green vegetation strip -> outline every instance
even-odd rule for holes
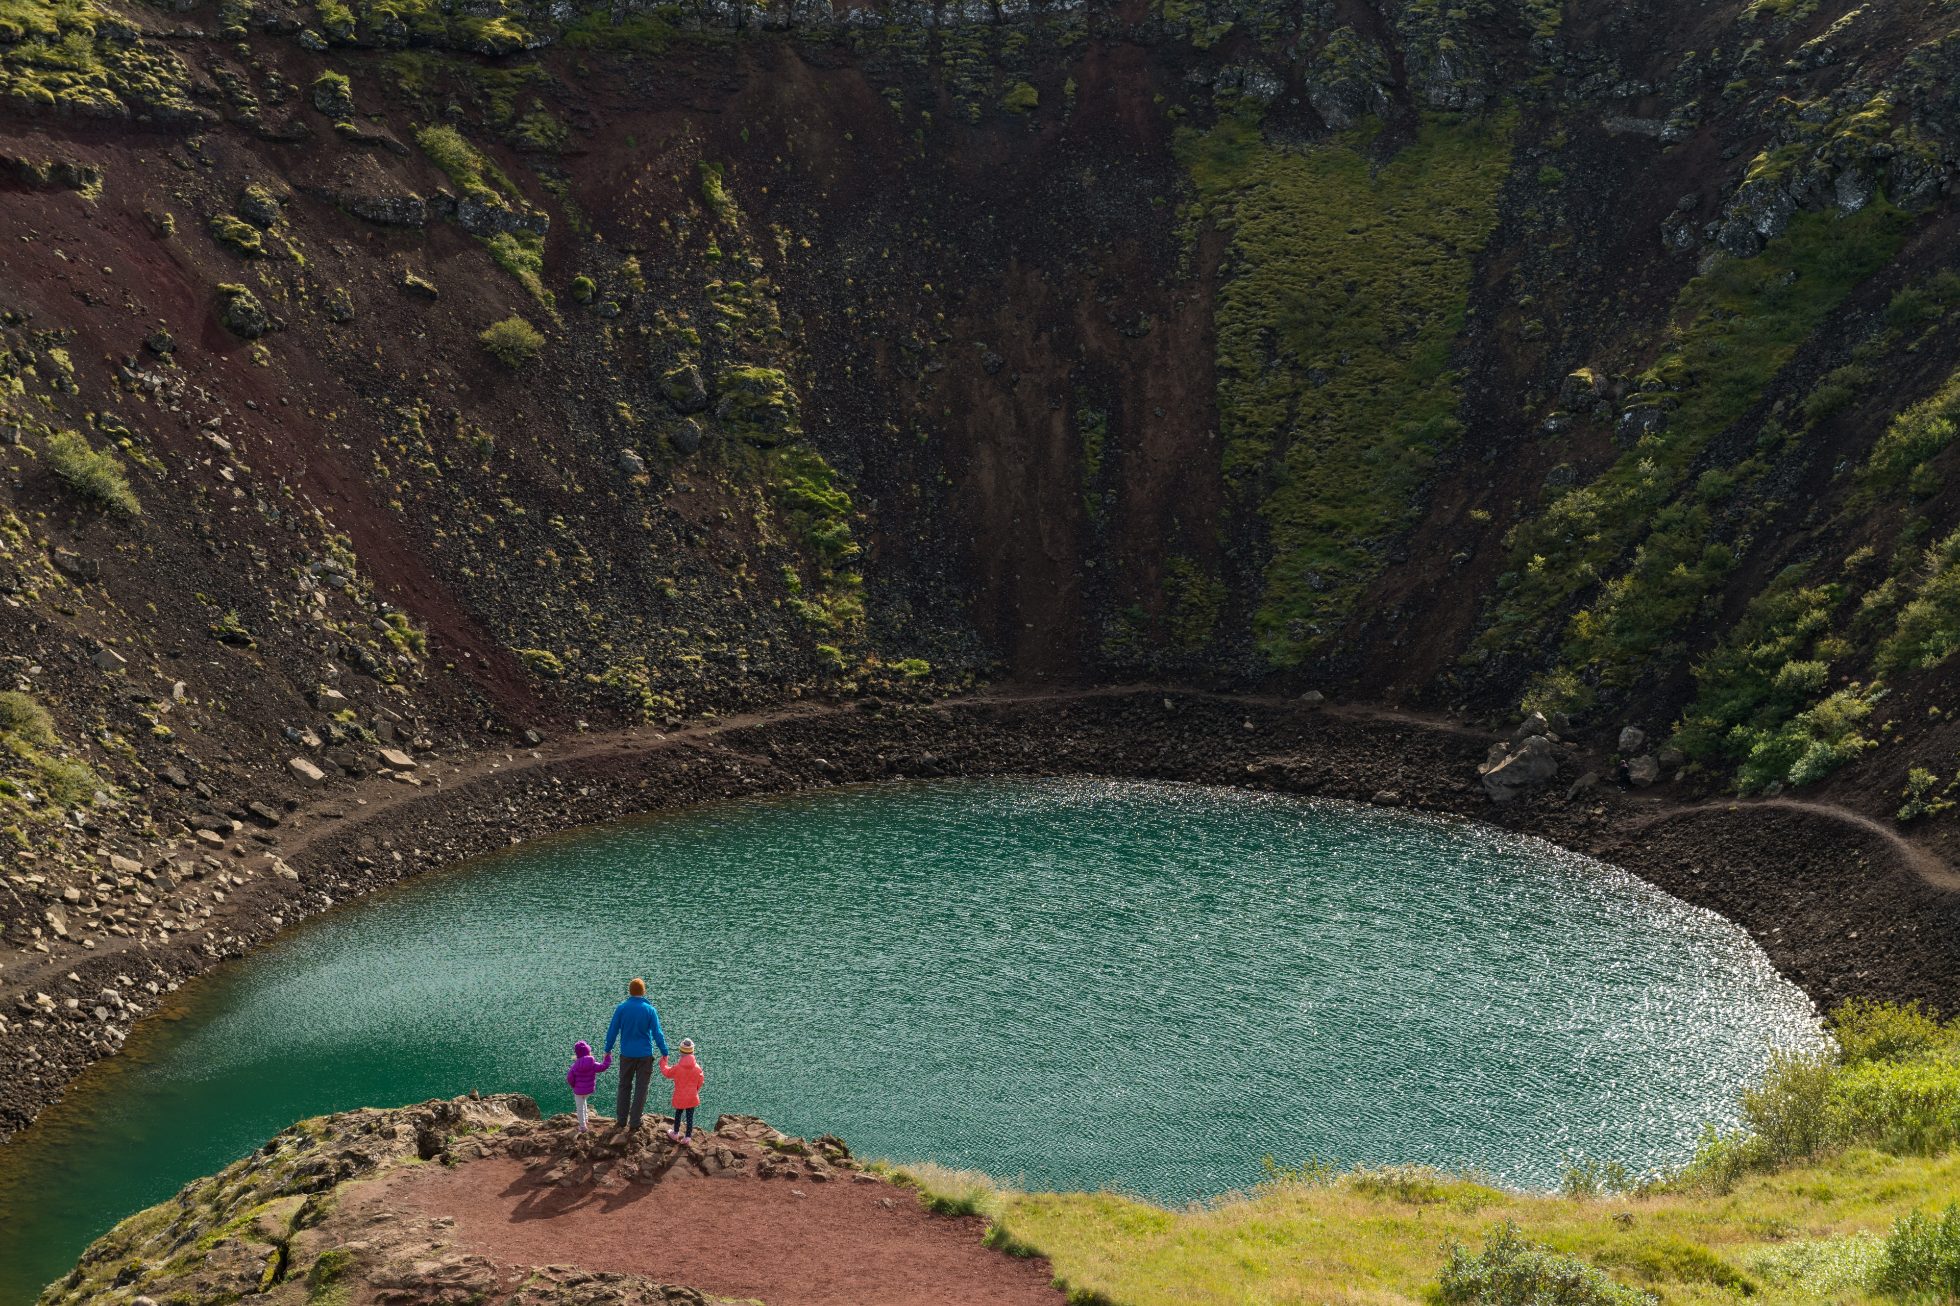
[[[999,1188],[984,1176],[925,1165],[901,1170],[932,1210],[984,1215],[996,1246],[1049,1258],[1074,1301],[1147,1306],[1198,1306],[1268,1302],[1476,1303],[1482,1306],[1617,1306],[1754,1302],[1762,1306],[1953,1301],[1960,1289],[1960,1050],[1960,1021],[1943,1026],[1914,1008],[1856,1004],[1833,1018],[1839,1049],[1811,1057],[1782,1057],[1744,1098],[1745,1130],[1707,1137],[1696,1160],[1678,1175],[1636,1183],[1610,1165],[1576,1161],[1557,1195],[1508,1192],[1480,1178],[1406,1166],[1344,1172],[1331,1165],[1273,1166],[1271,1180],[1250,1192],[1174,1211],[1114,1193],[1025,1193]]]
[[[1459,379],[1448,363],[1464,318],[1472,261],[1493,228],[1499,185],[1509,165],[1514,114],[1490,117],[1430,115],[1410,143],[1382,156],[1374,122],[1302,150],[1271,144],[1248,117],[1227,117],[1207,132],[1180,131],[1176,148],[1196,187],[1200,210],[1231,232],[1227,279],[1216,310],[1218,394],[1228,478],[1244,493],[1257,494],[1270,532],[1272,554],[1255,623],[1260,649],[1274,665],[1295,665],[1331,636],[1384,564],[1387,542],[1411,522],[1431,459],[1458,436]]]

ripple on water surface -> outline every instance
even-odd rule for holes
[[[26,1298],[104,1227],[309,1113],[482,1089],[530,1091],[551,1111],[570,1106],[562,1075],[574,1038],[599,1040],[623,978],[645,974],[671,1034],[696,1038],[711,1076],[703,1110],[756,1113],[795,1133],[840,1132],[861,1152],[976,1166],[1035,1186],[1116,1187],[1174,1201],[1252,1183],[1264,1157],[1478,1167],[1517,1185],[1550,1184],[1571,1154],[1618,1159],[1641,1171],[1684,1159],[1703,1121],[1728,1119],[1736,1086],[1760,1069],[1769,1047],[1818,1040],[1813,1009],[1737,927],[1610,868],[1535,840],[1403,812],[1186,786],[1086,781],[998,780],[867,787],[700,809],[536,844],[341,909],[192,991],[182,1019],[144,1033],[131,1056],[97,1069],[0,1164],[0,1302]]]

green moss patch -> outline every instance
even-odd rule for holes
[[[1384,159],[1375,157],[1373,123],[1303,150],[1274,146],[1248,116],[1228,117],[1207,132],[1181,131],[1176,146],[1205,213],[1231,233],[1230,277],[1219,293],[1216,317],[1218,393],[1228,479],[1239,494],[1256,502],[1269,530],[1272,555],[1254,625],[1260,650],[1274,665],[1296,664],[1328,641],[1383,565],[1387,542],[1411,522],[1431,460],[1458,436],[1459,380],[1448,364],[1466,307],[1472,260],[1494,226],[1498,188],[1510,161],[1513,118],[1428,116],[1411,142]]]

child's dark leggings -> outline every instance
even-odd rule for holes
[[[675,1132],[681,1132],[691,1136],[694,1121],[695,1107],[673,1108],[674,1128]]]

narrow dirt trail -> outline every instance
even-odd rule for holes
[[[531,747],[487,748],[456,761],[432,760],[428,772],[439,787],[459,786],[493,775],[525,772],[618,753],[649,753],[692,746],[714,745],[722,735],[786,721],[855,711],[849,702],[797,704],[765,711],[731,715],[706,723],[670,728],[645,726],[581,734]],[[1275,709],[1306,709],[1294,698],[1215,692],[1168,684],[1131,684],[1083,688],[1010,686],[937,701],[940,707],[1012,707],[1051,702],[1059,704],[1154,694]],[[282,856],[295,857],[322,833],[352,820],[365,821],[416,801],[423,790],[383,780],[361,781],[294,813],[289,823],[296,828],[282,843]],[[1386,722],[1481,739],[1489,732],[1439,715],[1375,705],[1325,704],[1310,709],[1315,713],[1349,720]],[[318,820],[325,810],[339,813],[331,821]]]
[[[1731,813],[1756,808],[1768,808],[1803,812],[1846,824],[1875,836],[1892,849],[1911,870],[1930,886],[1945,891],[1960,893],[1960,874],[1937,854],[1876,819],[1834,804],[1779,797],[1686,804],[1636,819],[1625,827],[1630,833],[1702,814]]]

